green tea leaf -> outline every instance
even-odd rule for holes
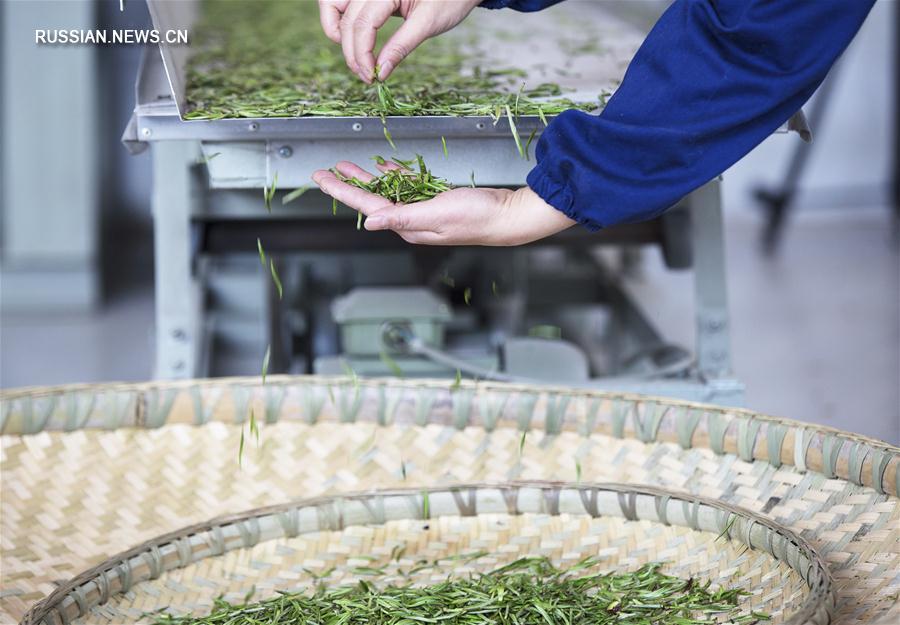
[[[518,151],[520,155],[524,160],[525,154],[517,129],[510,107],[507,104],[506,109],[506,114],[511,131]]]
[[[444,157],[448,157],[448,149],[446,140],[444,136],[441,136],[442,149]]]
[[[257,238],[258,251],[261,264],[264,268],[266,265],[266,256],[263,247],[259,238]]]
[[[196,162],[201,165],[208,164],[212,160],[221,155],[221,152],[217,152],[201,158]]]
[[[277,290],[279,299],[283,299],[283,286],[275,266],[273,259],[269,258],[269,263],[270,271],[272,278]]]
[[[249,426],[250,434],[255,437],[257,445],[259,441],[259,432],[258,425],[255,414],[255,412],[251,407],[249,415]]]
[[[423,519],[430,519],[430,500],[428,491],[422,491],[422,507]]]
[[[380,351],[380,359],[390,370],[396,377],[403,377],[403,371],[392,357],[385,351]]]
[[[262,384],[266,384],[266,378],[268,371],[270,363],[271,351],[271,345],[267,345],[267,346],[263,360],[261,374]]]
[[[272,200],[274,197],[276,190],[277,181],[278,175],[276,171],[273,176],[272,186],[264,189],[264,199],[265,205],[267,212],[272,213]]]
[[[388,130],[386,126],[384,126],[383,129],[383,133],[385,138],[389,144],[392,148],[392,149],[397,150],[397,148],[392,138],[391,134]]]
[[[537,130],[535,128],[531,133],[526,143],[524,148],[525,158],[526,161],[530,160],[529,153],[529,148],[536,135]]]
[[[282,205],[287,204],[297,199],[303,195],[306,191],[311,188],[308,186],[304,186],[296,189],[287,194],[282,197]]]

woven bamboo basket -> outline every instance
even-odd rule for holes
[[[466,485],[326,497],[246,512],[173,532],[118,555],[61,586],[25,616],[25,625],[135,622],[147,611],[165,608],[174,613],[208,613],[213,598],[226,592],[236,600],[252,592],[266,596],[278,589],[310,588],[323,581],[333,584],[358,582],[370,571],[390,565],[393,554],[403,553],[393,574],[379,575],[379,582],[440,581],[449,572],[456,575],[505,564],[523,554],[538,554],[574,564],[587,555],[605,554],[604,565],[616,568],[669,557],[665,571],[686,578],[702,578],[752,593],[742,604],[744,612],[766,612],[778,623],[822,625],[830,622],[835,600],[828,567],[807,542],[785,528],[752,513],[701,498],[624,485],[582,485],[526,482],[502,485]],[[397,573],[424,560],[434,564],[408,579]],[[636,543],[627,551],[601,546],[600,541]],[[474,547],[481,553],[462,567],[453,564]]]
[[[30,389],[2,393],[1,430],[0,622],[20,622],[31,609],[67,607],[66,617],[87,611],[90,622],[107,622],[161,605],[138,599],[168,593],[169,606],[193,609],[222,592],[235,593],[256,581],[262,589],[303,585],[303,568],[344,567],[350,577],[356,556],[382,553],[393,541],[416,541],[415,551],[437,559],[467,549],[495,548],[495,559],[470,565],[489,568],[506,558],[543,554],[561,562],[599,553],[615,568],[630,568],[646,561],[669,561],[674,572],[743,584],[782,622],[895,623],[900,615],[900,450],[882,442],[818,426],[768,417],[747,411],[663,399],[568,389],[480,383],[271,376],[264,386],[256,379]],[[195,523],[214,531],[206,519],[306,499],[292,508],[327,505],[319,498],[361,491],[396,488],[433,489],[445,506],[426,532],[414,513],[389,517],[377,527],[371,517],[358,517],[354,525],[324,523],[316,533],[264,537],[242,522],[229,525],[242,538],[212,539],[210,550],[228,546],[218,558],[176,546],[175,555],[153,554],[154,538]],[[533,484],[527,487],[561,492],[558,509],[535,503],[512,514],[488,495],[501,484],[525,480],[569,482],[569,486]],[[128,594],[116,594],[124,580],[94,567],[135,546],[151,550],[144,568],[158,579],[143,581],[133,574]],[[242,468],[236,460],[240,434],[251,408],[262,422],[259,444],[247,441]],[[459,507],[449,486],[476,483],[477,516]],[[576,504],[591,488],[606,503],[597,513]],[[714,541],[728,514],[740,517],[724,545]],[[707,510],[693,527],[680,502]],[[385,492],[365,497],[414,500],[416,495]],[[253,571],[256,561],[283,563],[263,573]],[[794,545],[792,555],[780,551],[781,543]],[[276,514],[262,510],[245,517]]]

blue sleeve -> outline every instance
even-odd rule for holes
[[[537,166],[528,174],[527,184],[548,203],[591,230],[655,217],[693,190],[721,174],[785,122],[808,100],[864,21],[875,0],[676,0],[660,19],[634,57],[621,84],[599,116],[571,110],[556,117],[543,132],[536,149]],[[523,0],[518,4],[536,4]]]
[[[531,12],[538,11],[558,3],[563,0],[484,0],[479,6],[490,9],[498,9],[509,8],[523,12]]]

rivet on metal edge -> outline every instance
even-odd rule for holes
[[[484,130],[486,126],[484,122],[479,122],[476,124],[476,128],[479,130]]]
[[[152,134],[152,130],[149,128],[144,127],[146,128],[142,128],[141,132],[142,136],[146,137],[150,137]]]
[[[362,124],[359,122],[354,122],[352,126],[352,130],[356,132],[360,132],[362,129]]]
[[[292,156],[293,152],[292,148],[288,144],[280,147],[278,151],[279,155],[283,158],[289,158]]]
[[[252,122],[248,124],[248,130],[252,132],[254,132],[258,130],[260,125],[256,122]]]

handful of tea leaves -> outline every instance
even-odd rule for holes
[[[218,625],[250,623],[257,625],[305,625],[309,624],[374,625],[404,625],[436,623],[443,625],[530,625],[617,624],[692,625],[712,623],[723,617],[734,623],[749,623],[769,619],[765,614],[740,612],[738,601],[746,592],[734,589],[711,590],[709,585],[660,573],[660,564],[648,564],[633,572],[604,574],[588,572],[599,561],[589,558],[568,569],[556,569],[547,558],[521,558],[492,572],[451,579],[427,586],[391,585],[381,588],[362,580],[354,586],[321,586],[312,594],[281,592],[273,598],[254,603],[232,604],[221,599],[217,600],[211,613],[205,617],[156,615],[154,625]],[[382,570],[367,567],[359,575],[379,575]]]
[[[331,171],[342,181],[398,203],[411,203],[429,200],[440,194],[453,188],[449,182],[433,175],[431,171],[427,168],[422,155],[416,155],[415,162],[411,160],[392,159],[392,162],[400,166],[400,169],[390,169],[368,182],[364,182],[354,177],[346,177],[335,170]],[[378,164],[384,164],[388,162],[382,157],[376,155],[375,159]]]

